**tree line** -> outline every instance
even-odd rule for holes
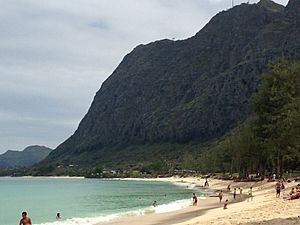
[[[296,170],[300,170],[300,62],[289,62],[285,59],[281,59],[271,63],[269,72],[262,75],[258,91],[252,98],[254,113],[247,121],[237,128],[211,149],[200,155],[200,161],[203,162],[200,169],[209,172],[221,172],[239,173],[239,177],[246,177],[254,173],[263,176],[276,173],[278,177],[282,177],[284,172]]]

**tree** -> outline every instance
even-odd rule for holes
[[[299,154],[300,121],[299,119],[300,115],[300,64],[296,62],[291,63],[281,58],[280,60],[270,64],[271,71],[263,76],[262,82],[258,92],[253,98],[255,110],[255,119],[253,129],[263,151],[268,158],[267,160],[271,160],[274,168],[275,166],[278,177],[283,175],[283,161],[286,156],[290,156],[294,154]]]

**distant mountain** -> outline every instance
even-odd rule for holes
[[[3,154],[0,155],[0,168],[21,167],[29,167],[39,162],[48,156],[52,149],[42,146],[34,145],[36,146],[31,146],[27,147],[22,151],[15,151],[9,150]]]
[[[299,0],[290,0],[289,4],[285,7],[268,0],[262,0],[257,4],[242,4],[229,10],[218,13],[206,26],[193,37],[181,41],[163,40],[136,47],[130,54],[126,55],[120,64],[106,81],[102,85],[97,93],[89,110],[81,122],[75,133],[50,154],[42,164],[60,164],[64,165],[73,164],[90,166],[95,165],[112,165],[116,167],[133,164],[144,164],[161,160],[168,162],[182,163],[182,156],[185,152],[176,153],[172,146],[176,144],[187,146],[191,143],[205,143],[221,137],[246,120],[252,112],[250,101],[252,94],[256,92],[260,74],[266,71],[268,62],[279,57],[285,57],[289,59],[300,59],[300,43]]]

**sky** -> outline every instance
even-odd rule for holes
[[[10,150],[22,150],[27,146],[36,144],[55,148],[74,133],[80,121],[87,112],[95,94],[100,88],[102,83],[115,69],[125,55],[132,51],[135,46],[166,38],[171,39],[185,39],[194,35],[217,13],[231,8],[231,0],[0,0],[0,153]],[[289,0],[276,0],[275,2],[286,5]],[[235,4],[248,1],[235,0]],[[249,3],[258,2],[253,0]]]

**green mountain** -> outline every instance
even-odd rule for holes
[[[256,4],[242,4],[231,9],[219,13],[211,19],[209,23],[194,36],[185,40],[176,41],[164,40],[137,46],[132,52],[125,56],[121,63],[103,84],[97,93],[88,112],[82,120],[76,132],[49,155],[43,163],[51,166],[75,164],[90,167],[96,165],[112,168],[125,168],[133,166],[141,168],[146,165],[151,166],[161,167],[158,162],[162,161],[165,165],[184,168],[188,166],[191,151],[200,151],[212,142],[218,139],[245,121],[253,111],[250,102],[251,95],[256,92],[260,74],[266,71],[268,62],[279,57],[285,57],[289,59],[300,59],[300,53],[299,0],[291,0],[285,8],[269,0],[263,0]]]
[[[24,167],[29,167],[39,162],[47,157],[52,150],[52,149],[43,146],[39,146],[35,145],[36,146],[31,146],[27,147],[22,151],[15,151],[9,150],[3,154],[0,155],[0,168]]]

